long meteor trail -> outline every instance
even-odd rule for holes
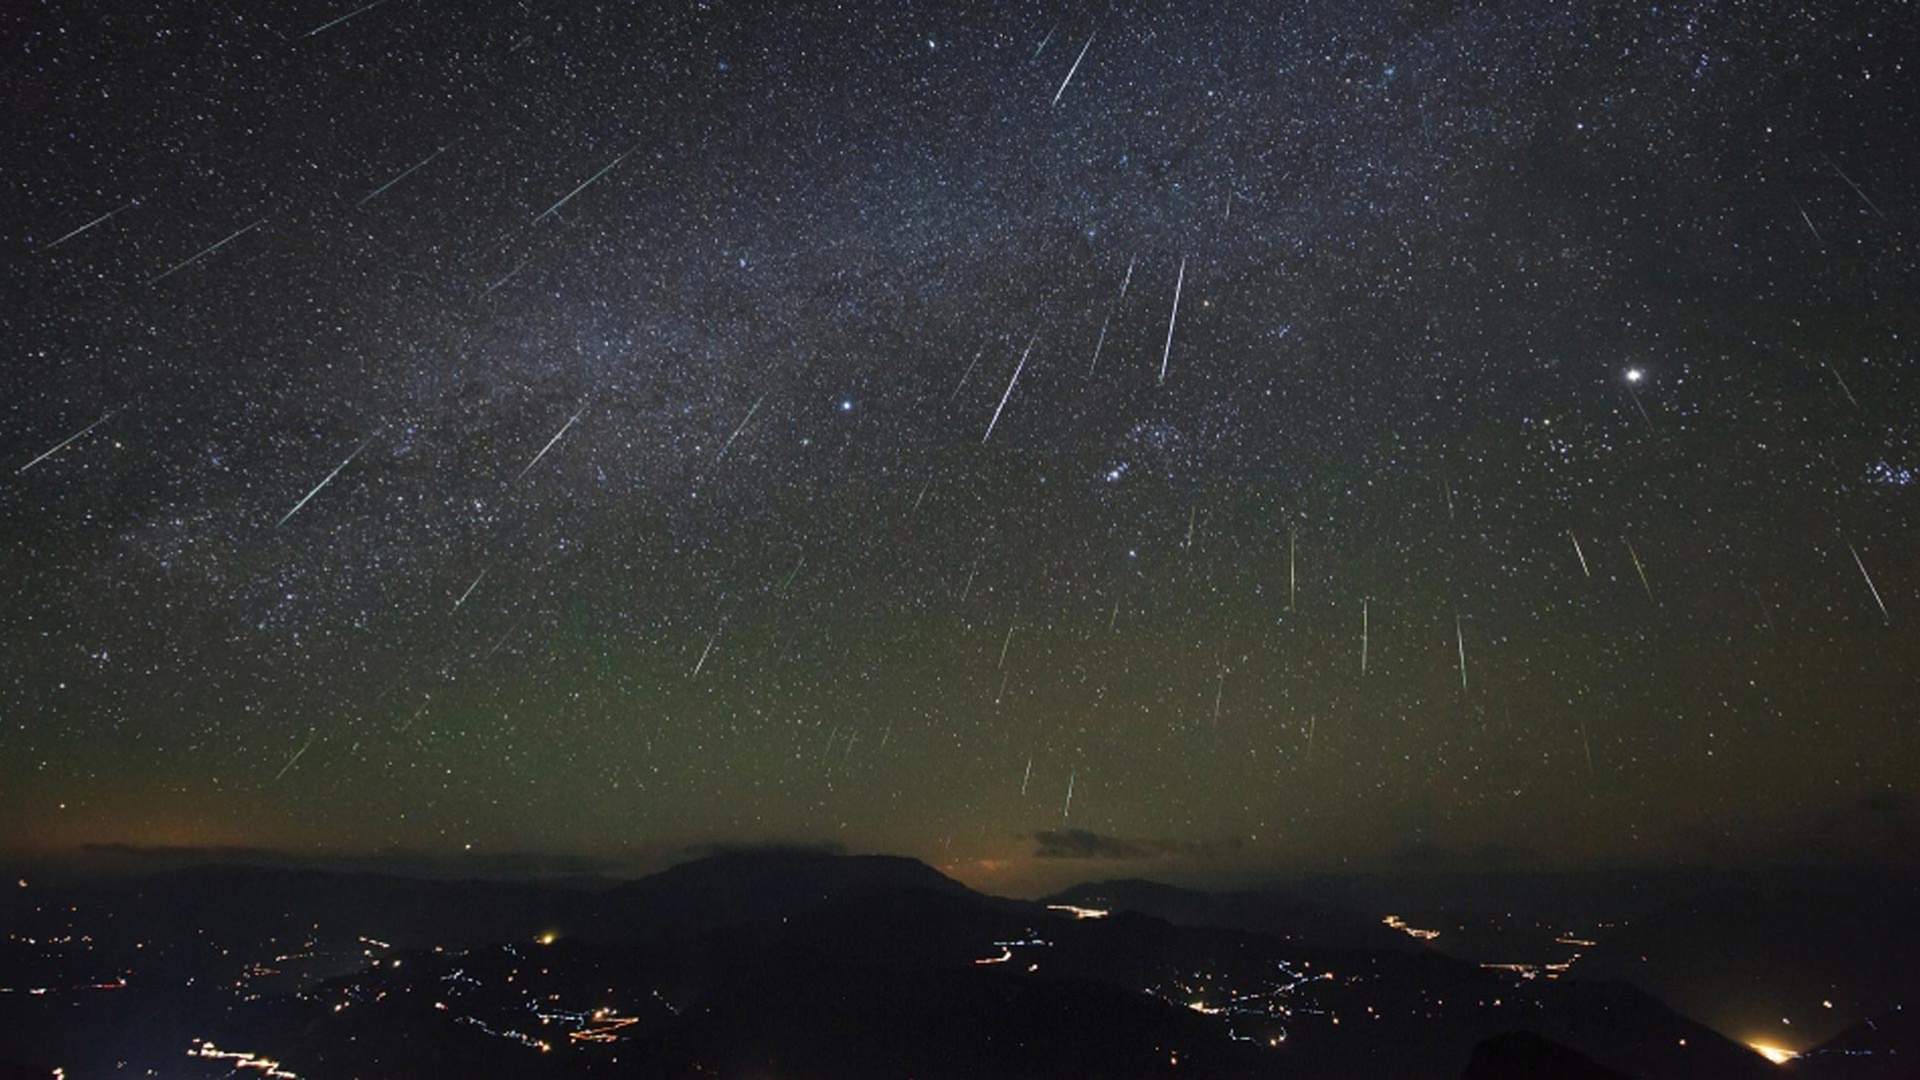
[[[281,527],[296,514],[338,475],[373,440],[374,435],[370,434],[341,462],[288,511],[283,517],[276,522],[275,528]]]
[[[1860,410],[1860,404],[1853,394],[1838,370],[1830,361],[1822,361],[1833,375],[1846,397],[1856,410]]]
[[[1037,337],[1037,330],[1026,347],[1018,364],[982,438],[983,445],[987,442],[1023,370]]]
[[[1090,35],[1055,95],[1052,104],[1057,106],[1062,96],[1085,56],[1097,31],[1089,34]]]
[[[1630,540],[1623,536],[1623,541],[1627,547],[1638,576],[1642,582],[1644,590],[1649,600],[1653,599],[1649,583],[1645,574],[1644,569]]]
[[[540,461],[577,421],[588,405],[584,401],[581,406],[566,422],[562,427],[520,472],[515,478],[516,482],[527,474]]]
[[[530,255],[525,258],[504,276],[493,282],[484,289],[481,295],[482,300],[504,285],[521,271],[532,260]]]
[[[582,191],[620,164],[639,147],[635,147],[620,155],[580,184],[564,197],[533,219],[533,224],[537,224],[562,208]]]
[[[1588,564],[1577,538],[1573,531],[1569,528],[1568,535],[1571,540],[1584,574],[1590,578],[1591,574]]]
[[[1297,593],[1296,552],[1296,529],[1290,525],[1289,532],[1289,588],[1288,611],[1294,610]]]
[[[1883,620],[1890,626],[1891,620],[1887,608],[1872,579],[1868,573],[1858,552],[1849,541],[1848,548],[1858,568],[1869,588],[1883,616]]]
[[[1463,691],[1468,688],[1468,680],[1464,649],[1464,637],[1460,617],[1456,614],[1456,638],[1460,667],[1461,679]]]
[[[1166,340],[1159,377],[1159,383],[1164,384],[1166,378],[1171,349],[1183,285],[1186,258],[1183,256],[1180,266]]]
[[[1037,59],[1046,46],[1051,40],[1058,28],[1057,23],[1054,27],[1050,28],[1037,47],[1032,59]]]
[[[1824,238],[1812,221],[1803,205],[1795,197],[1794,203],[1808,229],[1823,247],[1825,244]]]
[[[310,38],[383,4],[387,0],[374,0],[357,9],[321,25],[307,32],[303,37]]]
[[[727,439],[709,467],[718,465],[740,434],[751,421],[762,403],[766,395],[762,394],[753,404],[746,416]]]
[[[317,737],[317,731],[310,732],[310,736],[306,743],[285,763],[273,780],[277,783],[291,769],[310,747]]]
[[[959,381],[947,400],[949,403],[953,400],[964,386],[984,352],[984,347],[981,348],[965,370]]]
[[[1852,179],[1845,173],[1828,157],[1827,163],[1874,213],[1884,221],[1887,217],[1880,209]]]
[[[404,170],[365,196],[356,204],[356,208],[363,206],[368,202],[382,194],[412,174],[430,163],[454,144],[450,143],[439,148],[418,163]]]
[[[211,255],[235,239],[265,223],[266,219],[262,218],[244,227],[148,280],[147,284],[151,286]]]
[[[69,240],[98,226],[125,210],[137,205],[138,200],[131,200],[121,206],[100,216],[69,232],[41,248],[40,253],[48,252]]]
[[[454,609],[458,610],[466,601],[485,577],[488,570],[483,568],[457,600],[454,605]]]
[[[1369,626],[1369,601],[1363,597],[1362,626],[1362,647],[1360,661],[1360,673],[1364,676],[1367,670]]]
[[[713,648],[719,632],[717,627],[710,636],[692,672],[690,677],[698,677]]]
[[[70,445],[104,423],[120,410],[117,408],[108,412],[92,423],[71,435],[50,449],[44,452],[16,470],[16,475],[23,473]]]

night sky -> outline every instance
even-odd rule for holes
[[[1105,873],[1232,875],[1316,869],[1912,858],[1920,832],[1920,611],[1914,12],[1905,4],[1166,4],[578,4],[35,5],[10,18],[0,294],[0,830],[16,850],[104,843],[483,858],[517,851],[640,862],[701,845],[790,840],[916,855],[986,888]]]

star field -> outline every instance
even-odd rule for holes
[[[1914,320],[1913,15],[1900,5],[1449,5],[489,5],[390,0],[372,5],[36,7],[13,38],[4,300],[0,818],[17,844],[256,845],[310,851],[546,851],[624,859],[705,843],[807,838],[919,855],[986,884],[1038,874],[1035,832],[1079,828],[1220,872],[1449,858],[1543,863],[1910,856],[1920,751]]]

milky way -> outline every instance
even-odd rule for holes
[[[1911,14],[1898,5],[1294,5],[467,6],[393,3],[36,10],[13,38],[0,429],[6,616],[0,627],[0,815],[25,842],[648,854],[696,843],[808,838],[922,855],[976,878],[1020,872],[1071,797],[1071,827],[1235,869],[1463,858],[1558,862],[1899,854],[1919,812],[1916,332]]]

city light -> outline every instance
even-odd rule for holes
[[[1440,936],[1440,932],[1435,930],[1416,928],[1409,925],[1397,914],[1389,914],[1382,919],[1383,924],[1392,929],[1400,931],[1417,940],[1428,941],[1436,939]]]

